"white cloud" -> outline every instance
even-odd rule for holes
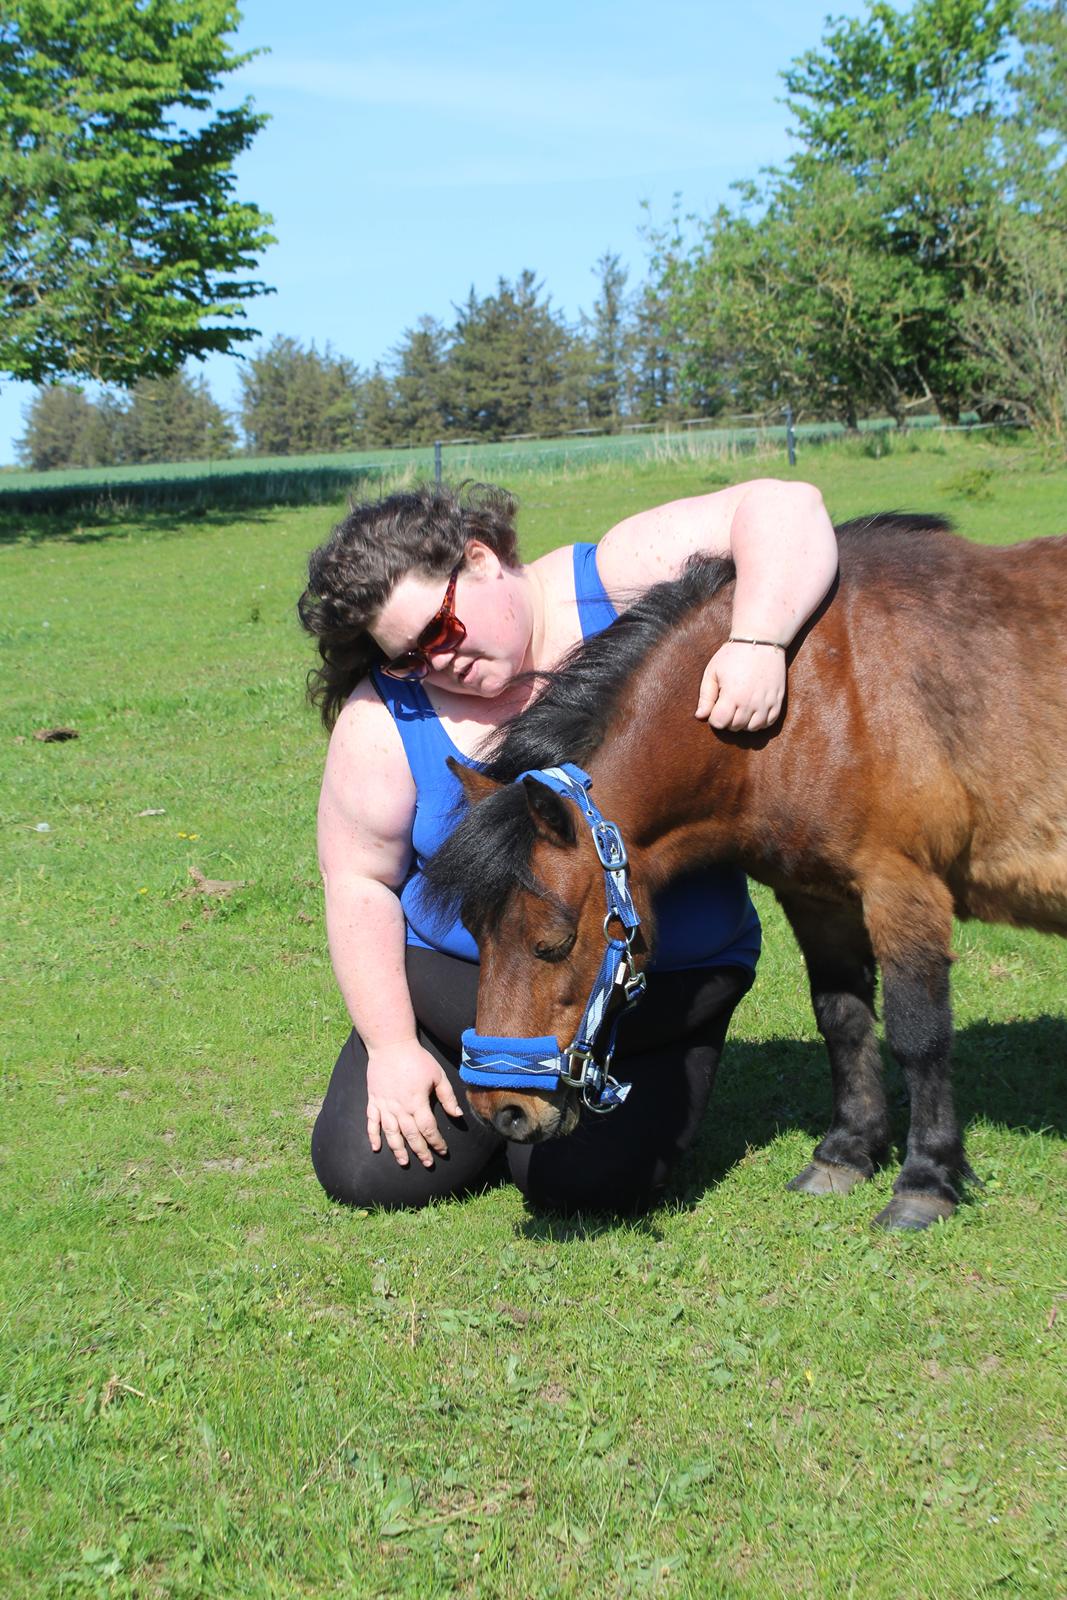
[[[290,92],[358,107],[450,115],[558,137],[589,133],[611,140],[653,139],[657,142],[708,138],[714,119],[709,97],[708,115],[688,111],[685,102],[693,87],[681,76],[579,76],[564,76],[553,71],[419,65],[386,57],[366,57],[354,62],[322,59],[262,56],[246,65],[240,74],[250,90]]]

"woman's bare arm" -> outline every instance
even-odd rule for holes
[[[318,821],[319,860],[325,888],[327,933],[333,969],[351,1018],[368,1052],[368,1138],[377,1151],[383,1136],[401,1166],[408,1163],[408,1147],[428,1166],[433,1152],[447,1153],[429,1104],[433,1092],[450,1115],[461,1115],[451,1087],[436,1061],[419,1045],[405,970],[405,917],[397,894],[410,864],[415,787],[395,724],[370,684],[360,685],[343,710],[332,733],[320,798]]]
[[[730,633],[740,638],[771,641],[760,645],[730,643],[716,653],[705,672],[695,712],[716,727],[752,731],[772,724],[780,714],[785,688],[785,648],[789,643],[829,590],[837,569],[837,539],[817,487],[762,478],[708,495],[680,500],[637,514],[612,528],[599,544],[597,560],[601,578],[615,605],[624,606],[652,583],[676,576],[695,553],[732,557],[737,571]]]

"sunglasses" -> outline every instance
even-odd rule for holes
[[[463,561],[453,568],[441,606],[419,635],[414,648],[397,656],[382,665],[380,670],[389,677],[400,680],[422,679],[434,668],[429,656],[436,652],[456,650],[465,638],[467,630],[455,614],[454,603],[457,578]]]

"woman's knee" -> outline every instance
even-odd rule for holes
[[[319,1182],[331,1200],[357,1209],[420,1209],[432,1201],[461,1197],[500,1180],[502,1163],[493,1151],[472,1160],[461,1153],[435,1160],[429,1169],[413,1158],[402,1168],[385,1145],[375,1153],[365,1139],[353,1138],[321,1112],[313,1132],[311,1146],[312,1163]]]

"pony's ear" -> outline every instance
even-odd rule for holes
[[[554,790],[534,777],[524,777],[522,781],[530,814],[533,820],[539,837],[551,843],[571,847],[576,844],[576,832],[572,807]]]
[[[458,761],[452,757],[447,757],[447,765],[459,780],[463,788],[469,805],[473,806],[503,786],[481,772]]]

